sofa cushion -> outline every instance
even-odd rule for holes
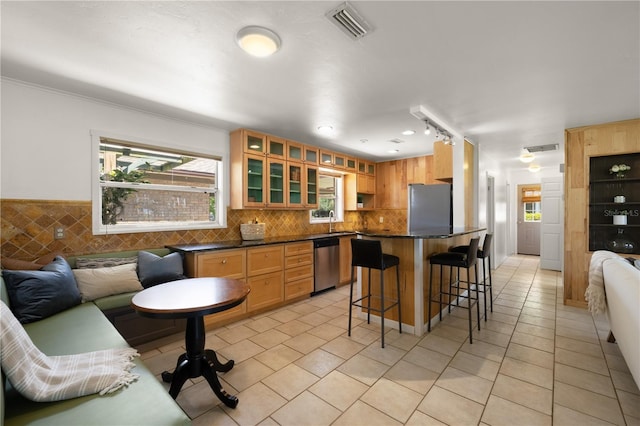
[[[4,426],[31,425],[84,425],[88,424],[117,425],[189,425],[190,420],[170,396],[162,384],[139,358],[135,358],[132,373],[140,375],[139,379],[128,386],[112,394],[101,396],[96,394],[54,403],[39,403],[27,400],[14,391],[6,393],[5,416]],[[93,303],[85,303],[52,316],[43,321],[26,324],[25,329],[35,344],[47,355],[51,356],[71,354],[111,348],[127,347],[128,345],[102,313]]]
[[[82,302],[92,301],[99,298],[112,295],[129,292],[139,291],[143,289],[136,272],[136,263],[128,263],[117,266],[85,269],[78,269],[72,270],[82,297]]]
[[[10,301],[10,306],[16,317],[21,323],[28,323],[45,318],[76,305],[81,302],[81,297],[72,271],[69,265],[63,257],[57,256],[52,262],[36,271],[17,271],[3,270],[2,274],[5,281]]]
[[[183,263],[182,256],[178,252],[171,253],[163,257],[157,255],[146,251],[140,251],[138,254],[138,275],[143,287],[147,288],[159,284],[167,282],[174,281],[186,278],[183,274]]]
[[[136,291],[134,292],[130,292],[111,295],[100,298],[93,300],[93,302],[100,310],[105,311],[117,308],[126,307],[130,307],[132,298],[140,291]]]

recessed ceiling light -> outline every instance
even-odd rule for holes
[[[387,151],[389,153],[397,153],[400,151],[397,149],[392,149]]]
[[[523,151],[520,156],[519,158],[521,162],[526,163],[530,163],[535,159],[535,155],[534,154],[527,151]]]
[[[541,166],[533,163],[529,165],[528,168],[529,171],[535,173],[540,171],[541,170]]]
[[[360,142],[363,143],[367,143],[368,141],[368,139],[360,139]]]
[[[274,32],[266,28],[258,26],[247,26],[238,31],[236,38],[238,45],[246,52],[253,56],[260,57],[267,57],[278,51],[281,45],[281,41],[278,35]]]
[[[416,133],[415,130],[406,130],[402,132],[402,135],[408,136],[410,135],[414,135]]]
[[[317,127],[318,132],[322,133],[323,134],[329,134],[333,131],[333,127],[329,125],[322,125]]]

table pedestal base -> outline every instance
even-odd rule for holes
[[[239,402],[236,396],[228,394],[222,387],[217,376],[217,372],[228,372],[234,367],[234,361],[230,360],[223,365],[218,359],[214,351],[204,349],[205,338],[203,317],[197,317],[195,318],[188,318],[185,339],[187,352],[181,355],[178,359],[176,367],[173,373],[166,371],[162,373],[162,378],[164,382],[171,383],[169,394],[176,399],[182,387],[187,379],[204,376],[212,389],[219,399],[226,405],[231,408],[235,408]]]

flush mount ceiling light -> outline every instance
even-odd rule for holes
[[[541,167],[540,165],[532,163],[532,164],[529,165],[528,168],[529,171],[535,173],[540,171]]]
[[[331,134],[333,130],[333,127],[329,125],[322,125],[317,127],[317,130],[320,134],[327,135]]]
[[[524,149],[519,158],[520,161],[524,163],[530,163],[535,159],[535,155],[532,153]]]
[[[266,28],[258,26],[247,26],[238,31],[236,38],[238,45],[246,52],[253,56],[260,57],[267,57],[278,51],[281,45],[281,41],[278,35],[274,32]]]

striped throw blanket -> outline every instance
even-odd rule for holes
[[[104,394],[113,392],[139,378],[130,371],[134,366],[132,359],[138,355],[137,351],[131,348],[111,349],[79,354],[59,356],[46,356],[35,346],[22,326],[5,303],[0,302],[0,357],[2,368],[13,387],[26,398],[35,401],[57,401],[97,393]]]
[[[593,253],[591,258],[588,277],[588,286],[585,293],[585,298],[588,304],[588,310],[593,314],[603,313],[606,312],[606,296],[603,276],[602,265],[605,260],[619,257],[617,254],[609,251],[601,250]]]

